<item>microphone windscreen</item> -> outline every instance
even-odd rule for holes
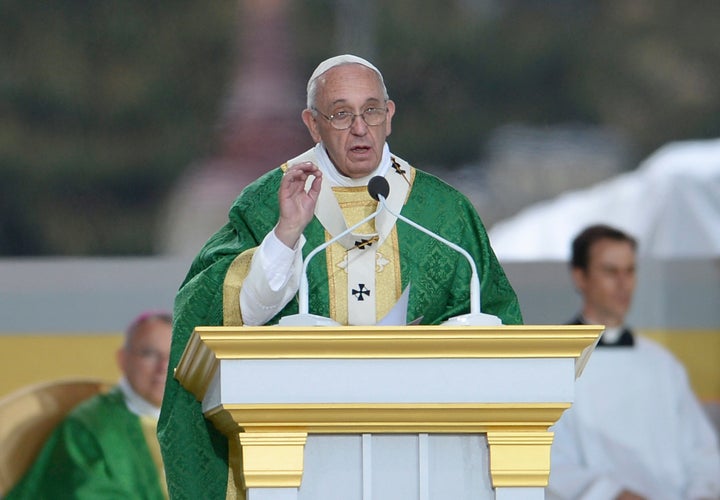
[[[387,200],[390,188],[389,184],[385,178],[381,176],[376,176],[371,178],[368,184],[367,188],[370,195],[375,200],[379,201],[379,196],[381,196]]]

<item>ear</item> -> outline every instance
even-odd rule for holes
[[[116,351],[116,362],[122,374],[126,373],[127,361],[128,354],[127,350],[123,347],[122,347]]]
[[[317,143],[321,142],[321,137],[319,131],[319,127],[316,118],[313,113],[310,109],[305,109],[302,113],[302,119],[308,130],[314,142]]]
[[[392,125],[391,127],[392,118],[395,112],[395,104],[393,100],[388,100],[386,104],[387,110],[387,117],[385,125],[386,131],[386,136],[389,136],[391,133]]]
[[[585,289],[586,279],[586,274],[584,269],[577,267],[573,267],[571,270],[571,276],[576,290],[581,292]]]

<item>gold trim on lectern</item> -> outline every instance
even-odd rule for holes
[[[307,432],[240,432],[239,438],[242,454],[243,472],[241,478],[244,489],[260,487],[300,487],[303,471],[304,446],[307,438]]]
[[[427,403],[339,404],[226,404],[206,410],[205,415],[229,439],[231,468],[243,487],[299,487],[303,471],[303,450],[308,434],[423,433],[486,434],[489,448],[490,472],[493,487],[541,487],[547,485],[550,467],[550,451],[553,435],[549,430],[571,403],[550,401],[535,403],[474,403],[452,404]],[[537,358],[574,358],[576,376],[581,372],[604,327],[597,325],[548,325],[544,326],[460,327],[427,326],[387,327],[197,327],[193,333],[174,375],[182,385],[202,402],[221,360],[237,359],[384,359]]]
[[[548,431],[498,431],[492,430],[487,432],[487,437],[489,452],[490,474],[494,488],[501,487],[531,486],[540,487],[547,487],[550,470],[550,456],[553,433]]]
[[[453,433],[457,434],[484,433],[494,430],[502,431],[515,429],[546,430],[558,420],[564,410],[570,407],[569,403],[511,403],[413,404],[244,404],[240,405],[226,404],[205,413],[218,429],[226,435],[247,431],[293,432],[300,429],[312,434],[412,433]]]
[[[408,327],[294,327],[290,329],[277,327],[197,327],[191,337],[174,375],[198,400],[202,400],[221,359],[299,359],[426,358],[585,358],[584,353],[592,348],[603,327],[592,325],[562,325],[479,327],[452,327],[420,325]]]

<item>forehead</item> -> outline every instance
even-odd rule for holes
[[[603,238],[594,243],[590,248],[589,257],[589,265],[614,266],[618,267],[627,266],[633,266],[635,261],[635,253],[633,247],[630,242],[622,240],[616,240],[607,238]]]
[[[332,68],[319,77],[318,97],[329,102],[349,101],[356,100],[363,101],[371,99],[383,100],[383,91],[379,76],[371,69],[359,64],[345,64]]]
[[[171,335],[172,326],[169,323],[161,319],[153,318],[142,322],[136,329],[129,339],[129,344],[133,345],[153,343],[164,343]]]

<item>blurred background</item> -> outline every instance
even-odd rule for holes
[[[347,51],[369,58],[383,71],[392,97],[399,105],[391,141],[393,150],[416,165],[451,180],[462,176],[466,190],[481,190],[486,196],[475,195],[487,226],[514,213],[525,205],[635,167],[640,160],[668,141],[714,137],[720,132],[720,95],[715,88],[720,60],[716,31],[720,12],[719,2],[644,1],[612,2],[513,0],[394,1],[306,0],[143,1],[75,0],[2,0],[0,32],[0,254],[7,256],[153,255],[185,249],[167,226],[184,223],[166,213],[175,193],[190,176],[235,175],[249,179],[280,164],[311,143],[300,120],[306,79],[321,59]],[[222,200],[223,210],[243,185],[237,183]],[[217,225],[209,224],[204,231],[208,237]]]
[[[193,256],[208,237],[224,223],[229,205],[247,183],[312,145],[300,119],[307,77],[322,59],[345,51],[368,58],[380,68],[397,107],[390,144],[395,153],[455,185],[472,200],[489,229],[501,228],[517,215],[570,192],[579,192],[637,172],[645,160],[670,143],[720,138],[720,94],[716,90],[720,55],[717,33],[719,1],[642,0],[619,2],[564,0],[397,0],[392,2],[339,0],[223,0],[208,3],[188,0],[1,0],[0,5],[0,319],[5,359],[0,360],[11,388],[40,376],[18,352],[58,360],[45,336],[53,334],[58,346],[76,346],[67,339],[79,332],[102,343],[120,331],[141,308],[169,308]],[[643,261],[633,323],[670,345],[689,366],[695,387],[706,401],[720,399],[720,268],[716,235],[707,250],[694,255],[648,255]],[[564,264],[568,234],[554,233],[547,218],[544,238],[555,236],[561,250],[554,255],[514,256],[501,250],[500,233],[490,233],[519,296],[527,323],[564,323],[579,307]],[[712,217],[720,192],[706,196],[710,217],[698,225],[708,234],[720,235],[720,220]],[[640,204],[616,210],[619,224],[635,230],[631,221]],[[718,186],[718,149],[710,154],[710,177],[701,186]],[[636,192],[640,200],[661,199],[673,204],[673,193],[657,193],[650,189]],[[698,238],[688,228],[688,235],[673,233],[682,247]],[[607,211],[597,208],[582,220],[602,219]],[[559,217],[572,218],[572,208]]]

